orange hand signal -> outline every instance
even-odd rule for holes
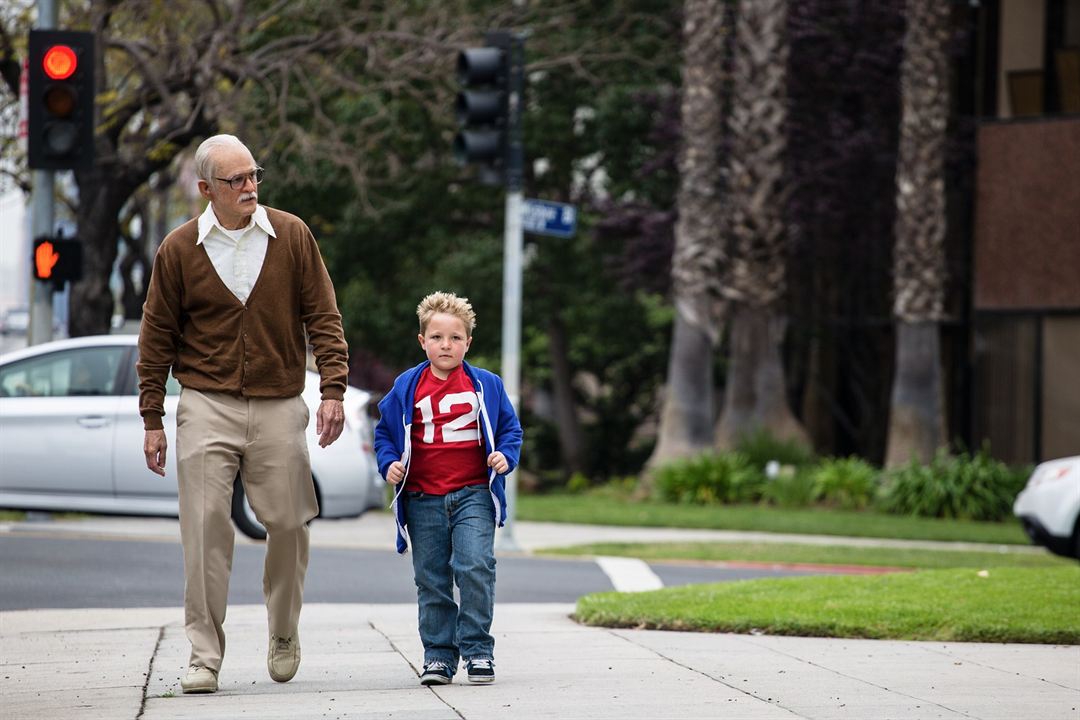
[[[59,254],[54,251],[54,245],[47,241],[40,244],[35,251],[35,261],[37,276],[42,279],[47,279],[51,277],[53,269],[59,259]]]

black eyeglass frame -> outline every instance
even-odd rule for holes
[[[254,171],[229,178],[224,178],[214,177],[213,179],[226,183],[229,187],[235,191],[241,190],[249,179],[257,186],[264,180],[264,168],[257,166]]]

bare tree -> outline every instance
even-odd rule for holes
[[[722,211],[719,198],[720,154],[723,125],[721,90],[724,31],[723,0],[688,0],[684,5],[684,59],[681,110],[682,146],[679,161],[680,180],[672,271],[674,303],[676,312],[668,366],[668,376],[656,447],[648,463],[650,467],[710,449],[715,419],[713,383],[713,351],[718,339],[722,312],[719,289],[723,263]]]
[[[896,466],[914,459],[926,462],[945,441],[939,325],[943,319],[946,283],[945,248],[946,213],[945,202],[945,146],[948,115],[948,60],[947,53],[949,4],[935,0],[908,0],[904,55],[901,68],[901,95],[902,111],[897,172],[897,210],[894,253],[894,294],[893,313],[896,319],[896,364],[890,411],[886,466]]]
[[[809,443],[806,433],[789,408],[780,349],[786,322],[779,305],[786,291],[787,238],[785,208],[789,192],[785,169],[787,103],[787,0],[740,0],[737,11],[732,106],[729,114],[730,148],[728,199],[733,245],[730,258],[731,270],[723,291],[732,304],[730,355],[723,410],[716,432],[716,445],[723,449],[734,447],[742,436],[763,430],[780,439]]]
[[[75,173],[79,194],[76,217],[84,249],[84,279],[72,286],[70,332],[76,336],[105,330],[114,306],[108,280],[117,256],[121,212],[139,188],[199,138],[223,131],[242,131],[257,152],[284,145],[346,168],[366,199],[373,181],[362,161],[365,149],[352,142],[361,131],[368,146],[379,144],[387,123],[358,123],[346,138],[324,109],[324,102],[340,93],[360,93],[374,98],[413,91],[465,36],[467,24],[446,23],[445,7],[416,18],[404,5],[363,2],[346,8],[335,3],[245,2],[158,3],[147,0],[114,0],[84,4],[80,23],[98,33],[100,53],[98,60],[99,98],[94,168]],[[296,107],[302,108],[307,125],[296,122]],[[249,112],[254,104],[262,114],[253,118]]]

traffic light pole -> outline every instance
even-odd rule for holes
[[[37,280],[31,269],[30,320],[28,338],[28,345],[40,344],[52,340],[53,316],[53,284],[47,281]],[[54,170],[34,170],[31,206],[31,218],[32,238],[52,235],[54,226]],[[58,19],[57,4],[52,0],[38,0],[38,29],[52,29],[56,27]]]
[[[522,217],[524,160],[522,122],[524,81],[524,36],[515,34],[511,38],[508,51],[510,63],[505,179],[507,192],[505,206],[503,315],[502,324],[502,377],[507,394],[516,412],[520,417],[520,369],[523,237]],[[518,472],[516,468],[506,479],[507,517],[498,541],[498,549],[505,551],[520,551],[514,536],[514,521],[516,510]]]

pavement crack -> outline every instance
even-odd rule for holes
[[[652,653],[670,663],[724,686],[741,694],[772,706],[782,709],[789,713],[794,717],[802,719],[807,718],[793,709],[779,702],[752,692],[726,681],[722,678],[685,664],[646,645],[637,642],[631,638],[614,630],[608,629],[608,633],[640,648]]]
[[[368,622],[369,627],[384,638],[387,643],[407,664],[411,668],[419,679],[422,668],[417,668],[399,646],[384,632],[371,621]],[[435,686],[430,686],[426,688],[461,720],[467,720],[461,712],[438,693]]]
[[[166,625],[161,625],[158,629],[158,635],[153,652],[148,663],[148,667],[142,689],[139,707],[135,720],[140,720],[143,716],[145,712],[147,700],[148,687],[151,680],[155,660],[160,648],[165,633]]]

